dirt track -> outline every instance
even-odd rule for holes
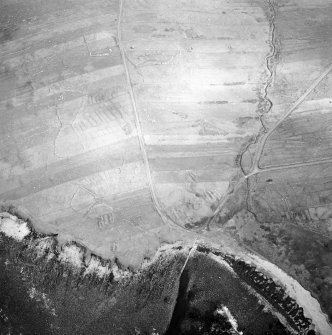
[[[182,240],[190,243],[198,236],[222,244],[235,252],[250,243],[242,234],[242,222],[254,218],[257,225],[269,224],[268,230],[281,222],[305,231],[314,231],[329,240],[332,236],[331,143],[330,118],[331,76],[331,8],[330,2],[241,0],[234,2],[212,0],[208,2],[147,0],[125,1],[81,1],[27,0],[22,3],[6,0],[0,4],[0,140],[0,199],[3,211],[12,208],[33,221],[37,230],[58,234],[60,241],[77,240],[97,254],[107,258],[117,257],[122,263],[138,268],[145,257],[152,257],[161,244]],[[329,276],[318,278],[314,276],[328,265],[329,251],[324,252],[320,269],[305,268],[318,281],[315,293],[327,296],[332,292],[330,284],[323,285]],[[262,238],[263,248],[256,251],[269,258],[270,242]],[[238,226],[229,234],[219,226],[233,224],[236,217]],[[310,279],[302,281],[309,287]],[[279,264],[289,264],[284,258]]]

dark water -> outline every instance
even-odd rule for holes
[[[266,335],[285,335],[290,333],[279,321],[272,313],[263,311],[264,306],[259,303],[257,297],[249,293],[247,289],[228,270],[224,268],[204,254],[197,254],[193,259],[189,261],[186,269],[183,273],[180,281],[178,298],[170,324],[166,335],[179,334],[232,334],[231,330],[232,328],[230,323],[226,317],[215,313],[216,309],[221,306],[227,306],[238,323],[238,330],[243,332],[243,334]]]
[[[20,276],[20,269],[10,261],[7,265],[2,261],[0,265],[0,334],[36,334],[49,334],[51,321],[47,313],[37,304],[28,297],[28,288]]]
[[[154,329],[160,334],[174,335],[179,334],[230,334],[231,325],[226,316],[215,313],[217,308],[226,305],[238,323],[238,329],[245,335],[285,335],[289,333],[273,314],[265,310],[256,295],[250,293],[244,284],[248,271],[239,263],[233,264],[244,280],[235,275],[227,268],[212,260],[209,254],[209,249],[200,248],[188,262],[185,270],[180,274],[186,256],[177,247],[169,258],[161,257],[158,261],[123,284],[115,282],[113,276],[101,279],[95,276],[82,276],[82,273],[73,273],[70,267],[58,261],[56,257],[51,261],[47,261],[46,256],[36,259],[31,240],[18,243],[0,235],[0,335],[7,334],[65,335],[80,334],[106,335],[137,334],[151,334]],[[31,299],[28,292],[33,288],[45,294],[55,313],[51,313],[51,308],[41,299]],[[56,255],[56,245],[53,251]]]

